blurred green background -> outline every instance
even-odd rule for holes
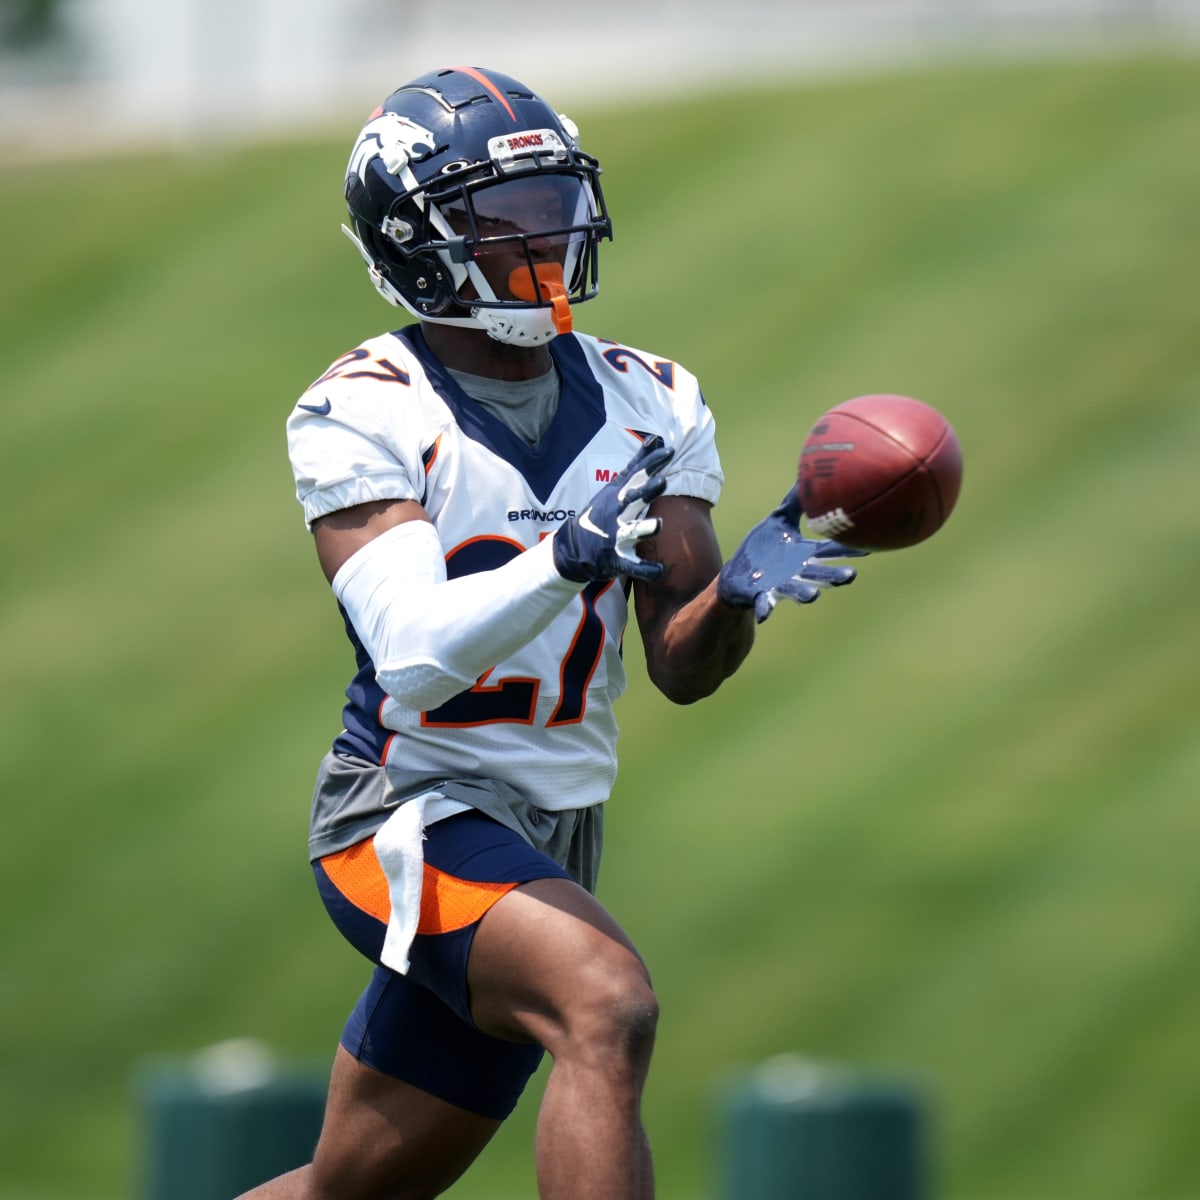
[[[665,1014],[646,1106],[664,1200],[715,1198],[716,1091],[731,1070],[784,1051],[911,1077],[933,1100],[938,1195],[955,1200],[1186,1200],[1200,1196],[1200,671],[1196,605],[1200,535],[1200,64],[1158,55],[1082,62],[911,70],[775,90],[573,113],[602,163],[618,236],[603,256],[603,295],[578,315],[582,328],[680,360],[699,374],[718,420],[728,489],[715,517],[726,551],[787,487],[808,424],[831,403],[872,390],[913,393],[947,412],[965,445],[966,485],[952,522],[923,547],[867,560],[855,587],[771,618],[748,665],[711,701],[677,710],[649,689],[630,633],[631,679],[601,895],[648,956]],[[352,660],[293,497],[281,426],[296,396],[341,351],[403,319],[380,304],[338,226],[350,130],[330,141],[0,167],[4,531],[0,767],[8,830],[0,843],[0,1196],[5,1200],[120,1200],[135,1195],[141,1152],[132,1081],[139,1063],[235,1036],[260,1037],[294,1058],[324,1063],[367,973],[325,920],[305,865],[306,816],[314,766],[335,732]],[[536,1088],[453,1197],[504,1200],[531,1195]]]

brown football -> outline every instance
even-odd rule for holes
[[[834,538],[852,547],[867,550],[892,550],[914,545],[933,535],[951,515],[960,491],[962,475],[961,447],[952,426],[939,411],[916,399],[902,395],[872,394],[845,401],[826,412],[813,426],[803,446],[799,464],[797,490],[809,527],[820,536]]]

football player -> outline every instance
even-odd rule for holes
[[[524,85],[498,72],[458,66],[420,76],[392,93],[360,131],[346,170],[347,230],[380,294],[416,320],[342,354],[298,401],[287,425],[299,501],[357,658],[339,735],[320,767],[312,807],[310,848],[317,885],[336,927],[375,966],[335,1054],[323,1131],[312,1164],[248,1193],[257,1199],[356,1200],[438,1196],[463,1173],[509,1114],[545,1051],[553,1058],[538,1121],[535,1168],[542,1198],[647,1200],[655,1185],[638,1107],[654,1041],[657,1006],[646,967],[628,937],[595,898],[605,805],[616,776],[614,704],[626,685],[620,650],[631,599],[653,684],[680,705],[709,696],[740,664],[779,596],[805,603],[854,578],[847,547],[802,537],[794,489],[724,563],[709,514],[723,484],[711,413],[692,374],[667,358],[573,331],[575,309],[597,293],[599,245],[612,234],[597,160],[580,149],[577,128]]]

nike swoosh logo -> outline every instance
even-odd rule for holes
[[[602,538],[606,538],[609,536],[592,521],[590,515],[592,510],[590,506],[579,516],[578,520],[580,527]]]
[[[317,415],[322,416],[328,415],[331,410],[331,402],[327,399],[320,405],[299,404],[298,408]]]

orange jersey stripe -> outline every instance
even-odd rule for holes
[[[374,850],[373,841],[369,839],[343,850],[323,857],[320,862],[334,886],[356,907],[385,924],[390,919],[391,909],[387,881]]]
[[[482,882],[463,880],[425,864],[418,934],[444,933],[468,927],[481,919],[491,907],[518,884],[514,882]]]
[[[465,928],[479,921],[496,902],[519,884],[515,882],[484,882],[465,880],[441,871],[424,863],[421,907],[417,933],[422,934],[438,934]],[[320,862],[334,886],[357,908],[386,925],[392,912],[386,877],[375,853],[372,840],[368,839],[349,848],[323,857]]]

